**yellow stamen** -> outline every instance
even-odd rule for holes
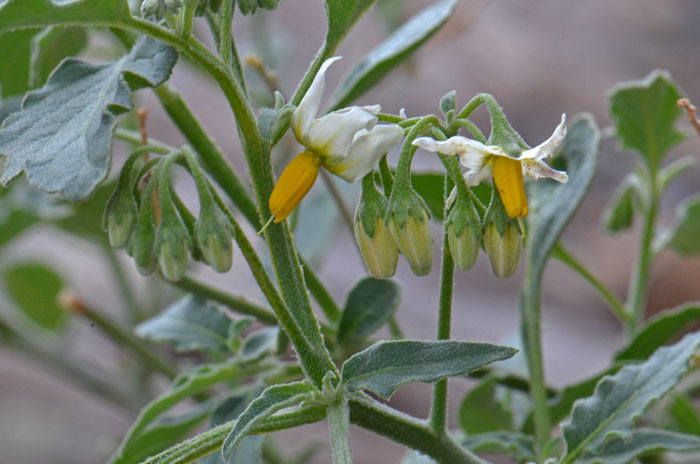
[[[512,218],[520,217],[525,218],[529,211],[524,185],[521,161],[501,156],[494,156],[493,161],[493,179],[507,213]]]
[[[274,188],[269,200],[269,207],[274,217],[274,223],[278,223],[284,220],[298,205],[312,187],[317,177],[321,161],[318,157],[307,152],[303,152],[298,155],[289,163],[280,176]]]

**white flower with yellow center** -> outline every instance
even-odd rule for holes
[[[535,179],[550,178],[562,183],[567,182],[568,178],[566,172],[556,170],[547,165],[544,160],[552,156],[566,135],[565,114],[563,114],[561,122],[546,141],[530,149],[522,151],[517,158],[509,155],[499,146],[489,145],[461,136],[455,136],[443,141],[438,141],[425,137],[417,138],[412,144],[429,151],[450,155],[458,155],[462,165],[467,168],[464,177],[468,186],[476,186],[486,179],[493,178],[494,184],[499,193],[506,211],[511,218],[525,218],[529,210],[524,187],[524,176]]]
[[[324,62],[304,97],[293,113],[291,119],[291,125],[297,139],[306,149],[294,158],[281,174],[269,200],[269,205],[275,224],[283,221],[297,206],[312,187],[321,166],[338,176],[349,182],[355,182],[371,172],[381,157],[389,151],[403,136],[403,129],[394,124],[379,124],[376,115],[380,110],[380,105],[364,107],[354,106],[335,111],[317,118],[325,83],[325,74],[329,66],[341,57],[333,57]]]

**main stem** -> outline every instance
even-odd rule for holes
[[[327,407],[327,414],[329,426],[333,464],[352,464],[353,460],[350,443],[349,428],[349,412],[347,399],[343,394],[342,398]]]
[[[630,283],[627,299],[627,305],[628,311],[631,316],[626,328],[629,338],[642,323],[644,319],[645,301],[648,289],[649,275],[652,257],[652,244],[654,236],[654,229],[658,206],[658,186],[657,171],[655,167],[651,167],[648,171],[649,178],[648,191],[649,202],[645,217],[644,228],[642,234],[637,260],[635,265],[634,276]]]

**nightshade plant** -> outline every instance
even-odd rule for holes
[[[278,7],[278,0],[0,0],[0,49],[18,48],[1,76],[0,154],[6,159],[0,180],[7,188],[0,196],[0,246],[5,246],[37,222],[49,223],[99,246],[110,259],[128,310],[128,330],[66,291],[61,275],[42,264],[17,262],[1,265],[6,296],[17,311],[0,313],[0,342],[39,357],[91,391],[139,415],[108,461],[114,463],[292,463],[308,461],[313,451],[291,456],[277,449],[267,433],[327,420],[333,463],[351,463],[350,423],[407,446],[405,462],[484,463],[493,454],[509,455],[515,462],[558,463],[663,462],[665,452],[700,453],[700,419],[691,398],[700,385],[695,375],[700,333],[679,334],[700,316],[698,304],[687,304],[644,321],[650,267],[660,251],[668,248],[686,257],[700,254],[700,198],[682,201],[672,225],[658,224],[660,198],[670,183],[693,163],[686,159],[664,164],[666,153],[684,137],[675,129],[680,93],[668,72],[656,71],[643,80],[619,84],[608,94],[620,146],[638,153],[637,167],[623,182],[604,215],[605,228],[614,232],[630,227],[638,217],[644,226],[626,300],[621,300],[566,249],[559,238],[585,196],[595,173],[600,132],[590,115],[563,118],[549,139],[533,148],[513,129],[493,96],[481,93],[462,105],[451,91],[438,102],[442,115],[408,116],[382,113],[379,106],[353,107],[352,103],[417,50],[447,21],[458,1],[440,0],[414,16],[356,64],[332,95],[328,115],[319,111],[326,73],[340,44],[374,0],[326,0],[327,37],[289,100],[277,91],[267,105],[259,105],[231,31],[234,14],[249,16]],[[568,265],[598,292],[625,329],[628,341],[606,370],[582,382],[556,390],[545,383],[540,338],[540,290],[545,266],[552,256]],[[320,173],[362,184],[354,221],[337,190],[329,189],[353,234],[370,275],[354,285],[341,309],[298,245],[296,209]],[[496,277],[512,277],[523,259],[524,275],[520,296],[521,338],[529,374],[524,378],[498,365],[518,352],[512,347],[450,339],[454,271],[470,269],[483,249]],[[215,81],[234,114],[247,169],[236,172],[168,80],[178,59],[197,67]],[[401,253],[418,277],[435,271],[430,220],[442,223],[437,340],[404,340],[398,323],[399,284],[391,280]],[[87,319],[133,355],[140,380],[125,386],[62,353],[60,342],[70,315]],[[188,271],[195,260],[223,273],[235,266],[248,266],[267,302],[260,305],[195,279]],[[124,249],[140,273],[153,276],[154,295],[169,284],[188,293],[172,304],[151,311],[134,294],[113,249]],[[144,114],[136,109],[134,91],[149,88],[188,143],[180,148],[147,136]],[[428,419],[410,417],[385,403],[400,386],[412,381],[435,384]],[[447,430],[447,378],[467,375],[477,379],[456,412],[460,430]],[[88,44],[84,26],[124,54],[96,65],[74,57]],[[303,146],[276,181],[273,149],[291,131]],[[193,179],[200,207],[195,215],[173,181],[176,172]],[[124,140],[131,151],[114,180],[109,180],[113,139]],[[419,146],[422,156],[436,156],[445,168],[441,173],[412,172],[411,163]],[[488,138],[469,117],[483,106],[491,120]],[[274,76],[258,56],[245,61],[274,88]],[[149,377],[164,376],[173,383],[154,398],[149,396]],[[392,170],[385,154],[400,145],[397,166]],[[374,333],[387,324],[392,340],[379,340]],[[312,298],[324,314],[321,322],[312,309]],[[197,34],[211,34],[213,48]],[[262,238],[246,232],[250,225]]]

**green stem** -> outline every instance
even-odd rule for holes
[[[413,140],[417,138],[423,131],[431,125],[439,122],[438,118],[433,115],[423,117],[423,118],[411,128],[403,144],[398,164],[396,170],[395,185],[398,184],[402,186],[410,185],[411,172],[410,171],[414,152],[415,153],[416,147],[411,144]],[[396,190],[393,188],[392,193]]]
[[[351,449],[349,431],[349,412],[347,399],[344,394],[338,401],[334,402],[327,407],[327,411],[330,435],[333,464],[353,464],[353,459]]]
[[[131,143],[138,146],[141,146],[141,136],[140,132],[120,127],[115,130],[114,136],[118,139]],[[175,151],[175,149],[162,142],[149,137],[147,141],[147,145],[155,147],[161,150],[166,152]]]
[[[167,113],[198,155],[203,167],[212,177],[255,229],[259,229],[261,225],[256,209],[256,205],[251,199],[247,189],[235,172],[213,140],[205,131],[180,94],[170,86],[164,85],[154,90],[156,94]]]
[[[582,263],[575,257],[559,242],[552,252],[552,257],[567,265],[576,272],[594,288],[605,301],[613,312],[623,324],[629,324],[633,316],[626,311],[623,304],[611,291],[608,287],[604,284]]]
[[[204,298],[212,300],[222,304],[230,308],[239,313],[252,316],[262,323],[273,325],[277,325],[277,319],[274,313],[268,309],[252,302],[243,297],[233,295],[186,276],[178,282],[169,282],[175,286],[182,289]]]
[[[131,323],[136,324],[142,320],[141,308],[138,305],[135,295],[122,266],[114,249],[105,243],[104,252],[109,262],[120,289],[121,297],[123,298],[129,317]]]
[[[443,464],[485,464],[488,462],[483,460],[458,444],[447,433],[436,434],[427,423],[392,409],[369,399],[354,398],[349,401],[351,422],[373,432],[416,450]]]
[[[186,0],[183,10],[181,19],[182,19],[180,30],[181,28],[180,34],[184,39],[188,39],[191,36],[192,32],[195,13],[196,7],[197,9],[198,0]]]
[[[643,322],[645,314],[645,302],[648,289],[649,277],[652,260],[652,246],[654,238],[654,230],[658,206],[658,182],[656,169],[653,167],[648,170],[648,207],[645,212],[645,220],[633,277],[630,284],[627,296],[627,310],[632,315],[627,327],[627,334],[629,338]]]
[[[443,233],[443,247],[441,271],[437,339],[440,340],[449,340],[451,332],[451,321],[452,301],[454,281],[454,263],[449,246],[447,231]],[[435,384],[432,401],[430,420],[432,428],[439,434],[445,434],[447,411],[447,379],[442,379]],[[452,188],[452,183],[447,176],[445,182],[444,196],[446,200]],[[445,206],[445,218],[447,215],[447,206]]]
[[[325,169],[321,169],[320,173],[324,183],[340,211],[342,219],[352,235],[354,232],[354,222],[353,215],[347,206],[341,194],[330,175]]]
[[[389,167],[387,159],[387,154],[381,158],[379,165],[379,170],[385,197],[389,198],[393,189],[393,176]]]
[[[293,105],[298,106],[314,79],[324,61],[334,52],[324,44],[318,51],[313,61],[297,87],[290,102]]]
[[[323,283],[313,271],[310,265],[302,260],[302,264],[304,272],[304,276],[307,287],[330,323],[337,323],[339,320],[342,312],[340,308],[336,303],[333,297]]]
[[[172,379],[178,374],[177,370],[153,354],[149,348],[133,335],[120,327],[107,317],[92,309],[81,304],[77,312],[92,322],[110,338],[117,343],[130,349],[146,364],[157,371]]]
[[[391,335],[392,339],[404,339],[405,337],[401,328],[394,314],[389,318],[388,325],[389,331]]]
[[[224,1],[221,6],[220,21],[219,46],[219,56],[222,62],[232,68],[232,25],[234,9],[235,5],[233,1]]]
[[[521,290],[520,301],[521,326],[523,346],[527,361],[530,380],[530,394],[533,404],[533,417],[537,449],[538,463],[542,463],[546,456],[541,455],[550,437],[551,425],[547,401],[547,391],[544,379],[544,372],[541,343],[541,311],[540,304],[541,270],[536,276],[530,265],[530,260],[528,259],[525,279]]]

